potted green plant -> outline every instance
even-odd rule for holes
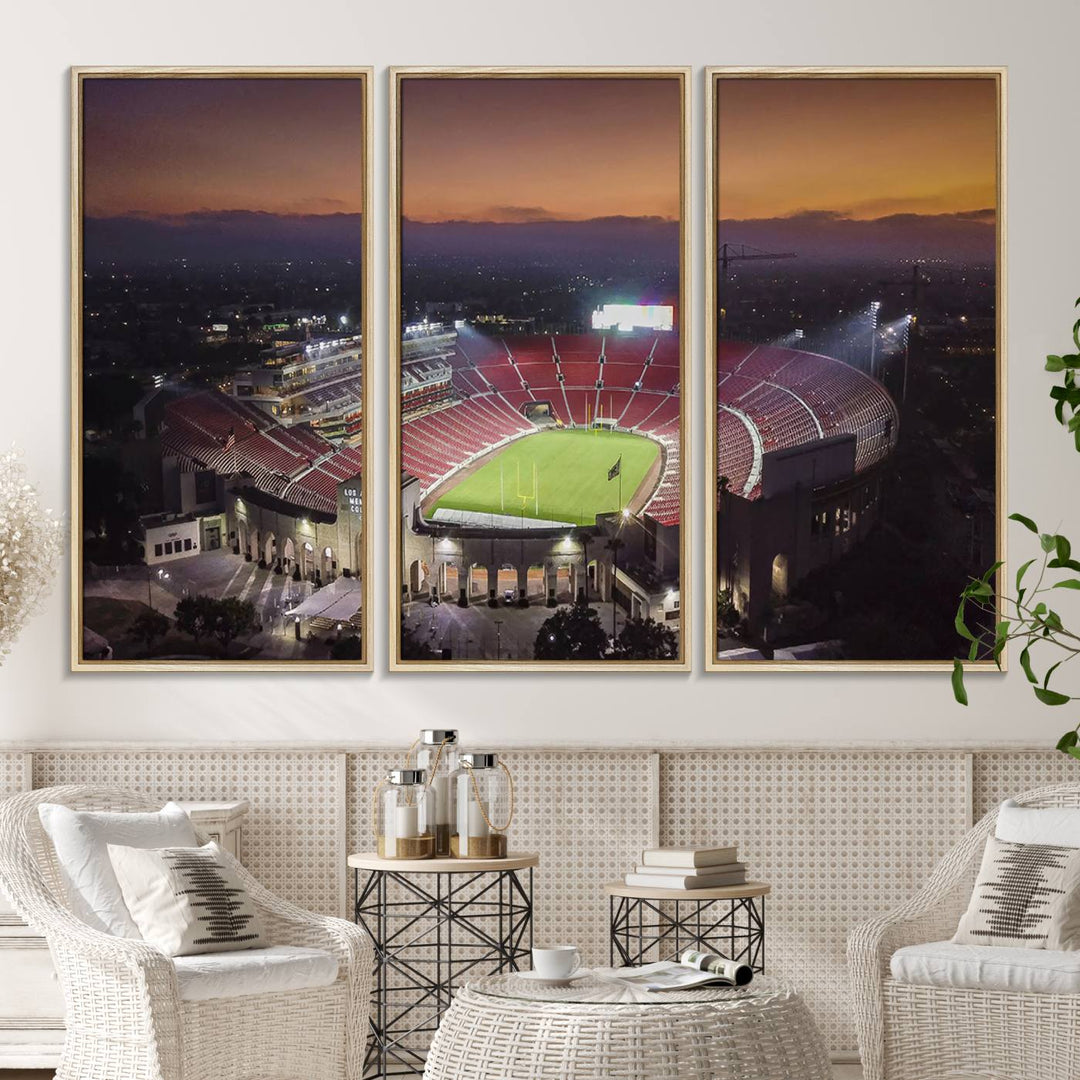
[[[1013,592],[999,592],[996,582],[1001,562],[994,563],[979,579],[973,579],[962,592],[955,622],[957,632],[968,644],[968,661],[992,657],[1000,669],[1002,653],[1011,642],[1022,642],[1019,662],[1036,698],[1047,706],[1062,706],[1080,698],[1051,686],[1061,667],[1080,654],[1080,627],[1070,629],[1055,608],[1056,598],[1080,589],[1080,560],[1074,558],[1071,540],[1059,533],[1042,532],[1034,520],[1018,512],[1008,516],[1038,538],[1040,553],[1024,562],[1016,572]],[[1075,320],[1072,331],[1076,353],[1047,356],[1045,370],[1062,375],[1062,381],[1051,388],[1055,417],[1072,435],[1075,449],[1080,453],[1080,387],[1077,383],[1077,372],[1080,368],[1080,319]],[[1056,748],[1080,760],[1080,723],[1060,737]],[[951,681],[955,698],[961,705],[969,704],[964,679],[964,660],[956,659]]]

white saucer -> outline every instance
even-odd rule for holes
[[[540,984],[555,987],[568,985],[573,982],[586,977],[591,973],[586,970],[581,969],[566,977],[543,977],[538,972],[530,970],[514,972],[515,977]]]

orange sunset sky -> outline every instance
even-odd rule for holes
[[[903,213],[948,214],[996,207],[996,86],[992,78],[738,78],[718,79],[716,103],[718,199],[720,219],[735,220],[782,217],[803,211],[833,211],[858,220]]]
[[[358,78],[169,78],[92,78],[84,81],[84,211],[89,217],[134,214],[169,216],[201,211],[245,210],[284,214],[360,213],[363,207],[363,84]]]
[[[675,220],[679,217],[680,86],[677,78],[414,78],[402,80],[402,212],[406,218],[425,222],[451,220],[494,221],[577,220],[614,215],[653,216]]]

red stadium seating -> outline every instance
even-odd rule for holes
[[[856,435],[856,472],[861,471],[883,459],[896,445],[899,414],[882,384],[847,364],[827,356],[785,348],[719,341],[717,391],[718,408],[717,427],[719,471],[730,479],[730,491],[748,498],[760,497],[760,454],[798,446],[822,437],[843,434]]]
[[[625,335],[594,334],[510,337],[503,341],[474,335],[459,341],[455,359],[454,387],[462,399],[444,408],[405,420],[402,429],[402,466],[428,487],[470,457],[510,437],[536,430],[521,414],[530,401],[548,401],[561,424],[583,426],[598,419],[615,420],[623,430],[640,430],[665,444],[665,472],[645,511],[663,524],[678,524],[680,507],[679,441],[679,348],[677,335],[631,334]],[[604,389],[595,388],[601,378]]]
[[[336,447],[305,424],[285,427],[250,405],[214,391],[202,391],[167,402],[162,433],[163,453],[180,461],[182,469],[209,468],[225,476],[239,476],[258,489],[293,502],[299,507],[333,513],[337,510],[337,484],[362,473],[363,453],[359,447]]]

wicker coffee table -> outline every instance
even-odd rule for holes
[[[828,1055],[814,1020],[798,993],[784,984],[762,977],[746,988],[650,993],[630,990],[592,974],[555,989],[510,973],[469,980],[456,996],[431,1045],[424,1074],[426,1080],[724,1080],[828,1080],[831,1074]]]

